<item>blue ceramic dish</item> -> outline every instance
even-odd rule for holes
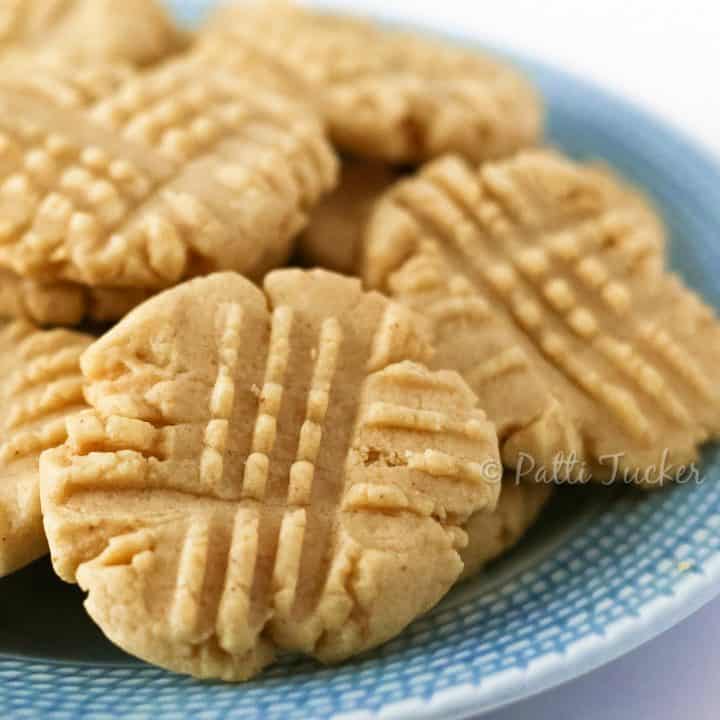
[[[526,697],[606,663],[672,626],[720,592],[720,449],[710,447],[704,454],[702,481],[652,495],[610,492],[601,488],[560,493],[529,538],[482,577],[456,589],[433,612],[376,652],[331,669],[297,659],[286,659],[252,682],[238,686],[194,681],[143,664],[114,649],[83,614],[79,590],[54,581],[46,561],[0,581],[0,717],[11,719],[28,717],[55,720],[120,717],[131,720],[221,719],[304,720],[311,718],[447,720],[472,715]],[[559,70],[519,60],[547,98],[550,140],[578,158],[603,158],[653,195],[672,233],[672,266],[713,305],[720,306],[720,170],[699,148],[673,130],[629,104]],[[187,20],[204,3],[175,0]]]

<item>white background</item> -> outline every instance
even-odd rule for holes
[[[720,2],[716,0],[491,0],[404,0],[326,0],[321,4],[361,8],[387,17],[434,25],[445,30],[456,30],[489,42],[530,54],[590,78],[660,114],[720,154]],[[720,601],[716,601],[689,620],[621,660],[569,684],[489,716],[487,720],[720,720]]]

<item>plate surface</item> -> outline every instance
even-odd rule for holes
[[[289,657],[255,681],[239,686],[194,681],[144,665],[112,647],[83,613],[81,592],[54,579],[46,560],[0,582],[0,715],[4,718],[42,717],[51,720],[120,717],[130,720],[220,719],[305,720],[313,718],[444,720],[478,714],[558,684],[609,661],[672,626],[720,592],[720,449],[714,446],[703,454],[702,480],[653,495],[592,489],[560,492],[526,542],[481,577],[454,590],[438,607],[380,650],[334,669]],[[672,235],[672,265],[715,306],[720,307],[720,244],[720,169],[688,140],[629,104],[556,69],[530,61],[519,60],[547,98],[550,140],[578,158],[603,158],[650,192],[662,209]],[[201,1],[175,0],[186,20],[202,6]]]

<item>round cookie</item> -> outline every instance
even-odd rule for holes
[[[503,481],[499,500],[496,508],[492,511],[483,511],[473,514],[464,527],[468,537],[468,544],[459,553],[464,566],[460,581],[472,577],[482,570],[488,563],[506,553],[516,545],[533,525],[552,494],[553,485],[541,483],[516,483],[511,475]]]
[[[335,184],[337,163],[319,122],[306,108],[279,95],[267,93],[226,71],[188,57],[131,78],[108,96],[86,107],[68,107],[60,102],[53,103],[32,88],[0,87],[0,218],[0,266],[45,282],[69,281],[92,286],[162,288],[188,277],[228,268],[255,277],[285,261],[315,202]]]
[[[659,222],[636,194],[629,195],[604,171],[578,164],[550,151],[526,151],[509,160],[475,167],[454,156],[432,162],[410,179],[400,181],[377,202],[367,232],[364,274],[369,287],[380,288],[433,322],[437,352],[433,362],[460,371],[497,427],[504,464],[514,468],[526,453],[548,467],[556,457],[573,464],[573,474],[589,473],[598,479],[658,486],[697,458],[698,445],[720,433],[720,328],[713,311],[663,267],[664,239]]]
[[[307,227],[298,240],[298,247],[304,263],[351,275],[358,273],[358,258],[361,248],[364,228],[375,201],[399,176],[399,172],[388,164],[346,157],[342,162],[340,179],[337,187],[320,201],[312,213]]]
[[[19,276],[11,271],[0,269],[0,318],[23,318],[37,325],[62,325],[69,326],[78,325],[85,320],[103,323],[117,321],[153,293],[141,288],[111,288],[93,287],[67,282],[52,283],[48,284]]]
[[[66,439],[65,420],[67,416],[86,407],[82,392],[82,379],[79,367],[79,356],[92,341],[90,336],[64,330],[41,331],[26,322],[18,321],[0,325],[0,396],[2,400],[3,418],[0,432],[0,578],[40,557],[48,551],[41,516],[38,462],[42,450],[61,444]]]
[[[68,424],[69,441],[42,457],[42,505],[54,567],[61,577],[87,590],[86,610],[112,641],[137,656],[179,672],[238,681],[249,677],[271,662],[277,649],[298,651],[333,662],[386,641],[441,598],[463,570],[457,550],[468,540],[460,525],[474,512],[495,507],[500,483],[496,435],[469,389],[456,372],[431,372],[419,363],[430,354],[420,318],[376,293],[363,293],[359,281],[320,271],[282,270],[267,275],[263,291],[238,275],[225,273],[194,280],[152,298],[132,312],[88,350],[81,360],[91,409]]]
[[[3,7],[0,11],[0,50],[18,47],[40,54],[70,54],[78,63],[116,61],[142,65],[157,61],[180,49],[184,43],[184,38],[158,0],[33,0],[3,0]]]
[[[526,79],[502,60],[426,38],[388,30],[358,19],[304,9],[285,2],[263,2],[221,8],[211,19],[199,42],[220,61],[234,65],[238,72],[257,73],[262,80],[306,96],[314,96],[328,123],[332,139],[341,149],[356,155],[394,163],[416,163],[446,152],[457,152],[477,161],[503,156],[539,140],[542,129],[542,111],[539,97]]]

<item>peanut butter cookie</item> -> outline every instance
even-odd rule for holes
[[[271,662],[277,649],[300,651],[327,661],[337,661],[387,640],[441,598],[463,570],[457,550],[468,540],[460,525],[474,512],[495,507],[500,483],[496,437],[471,391],[456,372],[429,372],[421,363],[429,354],[422,322],[404,307],[361,289],[359,281],[320,271],[282,270],[267,275],[262,291],[237,274],[225,273],[191,281],[146,301],[91,347],[81,359],[91,410],[70,421],[68,442],[42,455],[43,509],[55,570],[87,591],[86,609],[110,639],[134,655],[179,672],[238,681],[249,677]]]
[[[501,60],[414,35],[382,29],[371,22],[304,9],[285,2],[269,2],[222,8],[211,20],[200,42],[221,61],[233,63],[239,72],[259,73],[259,79],[315,99],[327,120],[333,140],[343,151],[395,163],[418,162],[446,152],[457,152],[477,161],[503,156],[537,141],[542,130],[542,112],[538,95],[520,73]]]
[[[266,93],[227,72],[187,58],[132,77],[108,96],[88,105],[48,101],[48,95],[32,87],[0,86],[0,266],[46,283],[64,280],[92,286],[159,288],[174,284],[185,277],[228,268],[256,277],[287,259],[296,234],[304,227],[307,215],[321,195],[335,184],[336,160],[317,119],[305,108],[279,95]]]
[[[527,151],[507,161],[475,167],[456,157],[445,157],[426,166],[413,178],[399,182],[378,202],[368,230],[364,274],[370,287],[382,289],[433,321],[437,351],[433,363],[460,371],[497,427],[504,463],[514,468],[524,453],[546,466],[559,454],[577,460],[574,471],[585,470],[598,479],[658,485],[696,458],[699,445],[720,433],[720,327],[712,310],[663,267],[664,239],[659,221],[636,193],[628,196],[607,172],[580,165],[549,151]]]

